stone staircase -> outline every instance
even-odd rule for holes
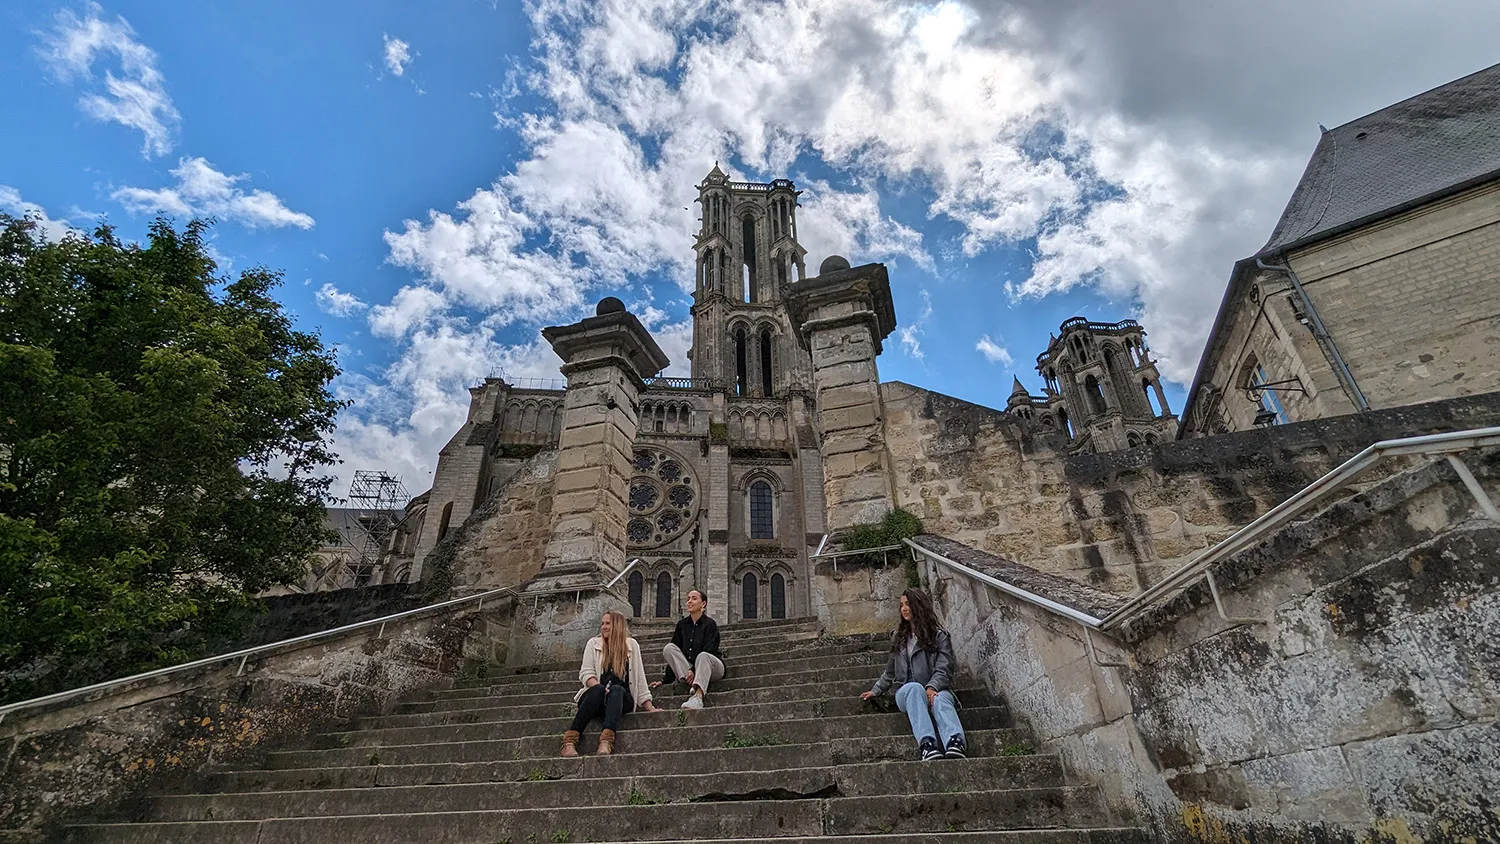
[[[401,704],[393,714],[362,719],[349,731],[322,735],[307,749],[272,752],[259,769],[207,770],[191,781],[191,793],[157,793],[142,801],[132,822],[77,825],[64,833],[71,842],[265,844],[348,841],[366,844],[558,844],[577,842],[787,839],[894,844],[983,842],[1133,844],[1147,840],[1140,830],[1111,827],[1096,789],[1067,785],[1057,757],[1031,753],[1031,739],[977,683],[965,679],[958,690],[971,753],[969,760],[918,761],[904,714],[858,700],[883,668],[888,636],[822,638],[815,620],[794,619],[727,626],[722,638],[729,670],[701,711],[680,711],[684,689],[664,686],[655,695],[665,712],[627,715],[613,756],[594,757],[599,725],[591,725],[576,760],[559,758],[560,735],[571,719],[577,671],[574,661],[491,673]],[[634,626],[653,680],[659,678],[670,629],[657,623]]]

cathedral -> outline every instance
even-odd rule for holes
[[[805,278],[805,250],[797,239],[797,188],[787,179],[758,183],[731,181],[717,164],[698,187],[702,224],[696,238],[696,280],[691,312],[694,325],[689,378],[648,377],[639,398],[639,419],[628,488],[627,555],[640,560],[627,575],[629,602],[637,617],[680,616],[685,591],[699,585],[708,591],[719,615],[729,620],[804,616],[809,613],[808,560],[824,533],[823,466],[813,430],[810,353],[795,340],[784,294],[788,286]],[[558,445],[566,391],[518,388],[499,378],[473,388],[469,419],[441,452],[432,490],[414,502],[392,546],[412,556],[402,579],[417,580],[431,548],[510,480],[525,458]]]

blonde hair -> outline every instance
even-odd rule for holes
[[[611,633],[604,643],[604,650],[600,668],[600,676],[611,670],[622,679],[628,680],[629,642],[630,633],[626,617],[619,611],[610,611],[603,614],[611,620]]]

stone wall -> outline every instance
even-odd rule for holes
[[[524,584],[540,571],[547,542],[550,536],[553,489],[557,460],[557,451],[545,451],[517,464],[502,487],[434,550],[428,565],[448,567],[451,572],[451,589],[456,595]]]
[[[1491,183],[1294,252],[1287,257],[1372,408],[1379,409],[1500,390],[1500,252],[1500,181]],[[1277,398],[1292,421],[1308,420],[1356,411],[1355,405],[1291,299],[1292,284],[1284,272],[1259,270],[1248,260],[1237,265],[1221,319],[1206,349],[1199,387],[1183,417],[1192,436],[1211,433],[1221,424],[1233,431],[1250,429],[1259,406],[1244,399],[1245,377],[1259,364],[1270,383],[1296,379],[1298,384],[1276,389]]]
[[[1481,841],[1500,837],[1500,651],[1492,635],[1500,626],[1500,526],[1484,520],[1450,467],[1441,463],[1411,469],[1283,529],[1215,568],[1229,616],[1267,619],[1265,624],[1221,620],[1203,583],[1129,625],[1118,637],[1094,636],[1101,661],[1128,665],[1108,668],[1091,662],[1080,625],[924,562],[923,577],[935,592],[963,666],[988,683],[1074,775],[1101,786],[1119,820],[1143,823],[1162,841],[1351,842]],[[1033,570],[1019,586],[1101,616],[1119,601]],[[1493,497],[1500,488],[1500,449],[1467,460]],[[1014,582],[1020,567],[973,552],[963,561]]]
[[[251,764],[263,752],[351,722],[357,717],[386,712],[398,698],[413,691],[448,686],[467,660],[490,660],[503,649],[511,623],[512,603],[497,601],[478,612],[441,613],[389,623],[382,633],[376,625],[334,639],[276,649],[249,659],[241,676],[239,660],[176,672],[43,707],[11,713],[0,724],[0,838],[9,830],[44,828],[54,822],[133,814],[132,801],[147,790],[160,790],[208,763]]]
[[[902,592],[913,584],[912,575],[902,563],[910,557],[905,551],[890,552],[888,562],[864,561],[857,557],[815,560],[811,593],[812,611],[822,625],[826,635],[844,636],[865,633],[889,632],[895,630],[900,620],[899,599]]]
[[[1500,181],[1290,254],[1289,259],[1373,408],[1384,408],[1500,389]]]
[[[894,381],[883,385],[886,438],[894,463],[897,504],[922,517],[928,530],[1027,565],[1120,594],[1136,592],[1268,510],[1367,446],[1382,439],[1500,424],[1500,393],[1496,393],[1093,455],[1066,456],[1063,436],[1004,413]]]

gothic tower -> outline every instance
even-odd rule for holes
[[[703,222],[694,247],[697,254],[694,302],[694,340],[691,364],[692,377],[724,385],[731,396],[780,396],[791,388],[805,386],[809,374],[790,335],[783,299],[787,286],[805,277],[805,249],[798,243],[796,223],[797,191],[790,180],[778,179],[767,184],[730,181],[717,164],[698,187]]]
[[[1135,319],[1113,323],[1095,323],[1078,316],[1063,322],[1037,361],[1037,369],[1045,381],[1044,396],[1029,396],[1017,379],[1006,409],[1011,413],[1060,430],[1068,438],[1072,451],[1097,453],[1136,447],[1172,438],[1177,421],[1167,405],[1158,371],[1144,340],[1145,332]]]

